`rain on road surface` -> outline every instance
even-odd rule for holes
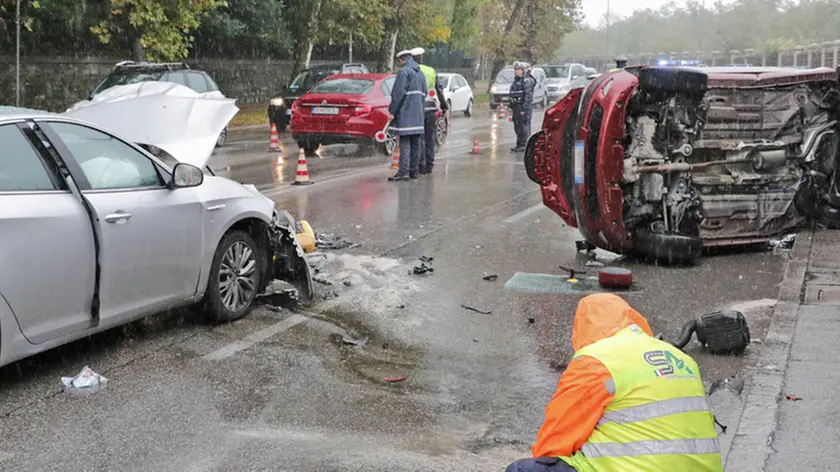
[[[311,258],[319,270],[319,303],[295,313],[259,308],[241,322],[219,326],[205,325],[196,314],[185,312],[163,314],[0,369],[0,470],[48,469],[197,471],[264,470],[313,471],[368,470],[502,470],[510,460],[526,455],[563,367],[571,358],[570,331],[578,294],[516,293],[502,287],[517,272],[559,275],[558,265],[584,267],[585,261],[573,245],[579,234],[542,206],[536,186],[526,178],[521,156],[508,152],[514,140],[511,124],[480,111],[472,118],[455,118],[449,142],[440,150],[435,174],[412,182],[387,183],[389,158],[346,147],[330,147],[309,160],[314,186],[291,187],[297,148],[283,135],[283,154],[265,153],[269,136],[263,130],[239,134],[211,163],[225,176],[256,185],[281,206],[311,223],[317,232],[341,234],[362,246]],[[707,256],[692,268],[662,268],[622,259],[617,265],[633,269],[638,291],[625,294],[629,302],[648,318],[654,331],[673,339],[688,318],[735,304],[747,315],[754,339],[763,339],[786,260],[767,251]],[[744,357],[713,357],[702,352],[695,340],[687,349],[700,363],[706,383],[748,370],[759,354],[760,344],[753,344]],[[84,395],[62,393],[58,377],[74,374],[87,364],[110,379],[104,390]],[[408,275],[419,256],[434,257],[432,274]],[[482,156],[468,155],[474,135],[481,141]],[[461,308],[462,303],[493,312],[487,316]],[[345,345],[343,340],[369,339],[364,346]],[[401,376],[407,380],[388,385],[382,378]],[[482,281],[484,273],[499,275],[496,281]],[[534,115],[535,130],[543,113]]]

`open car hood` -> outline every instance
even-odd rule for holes
[[[96,124],[136,143],[155,146],[165,151],[178,161],[204,168],[214,150],[218,136],[238,111],[234,99],[204,97],[187,87],[169,82],[142,82],[134,84],[113,87],[95,96],[92,100],[78,103],[64,114]]]

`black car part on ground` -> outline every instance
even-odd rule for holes
[[[683,327],[679,338],[671,344],[682,350],[690,341],[692,336],[696,332],[698,341],[705,346],[712,354],[741,354],[750,343],[750,334],[746,319],[740,311],[726,310],[703,315],[686,323]]]
[[[296,237],[296,223],[293,217],[286,211],[276,213],[274,220],[268,228],[267,236],[271,253],[271,261],[269,265],[270,273],[267,278],[268,281],[275,279],[282,280],[296,287],[299,293],[299,299],[306,304],[313,299],[314,295],[311,272],[303,250],[297,242]]]
[[[633,234],[633,247],[635,252],[642,257],[647,257],[667,264],[682,265],[691,263],[702,255],[704,245],[702,240],[698,237],[669,232],[656,232],[645,229],[637,229]]]

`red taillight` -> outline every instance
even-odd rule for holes
[[[372,110],[371,106],[369,105],[359,105],[354,108],[354,110],[353,114],[356,116],[363,115],[371,112]]]

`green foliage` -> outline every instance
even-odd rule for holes
[[[193,40],[192,32],[199,26],[199,19],[202,13],[227,4],[222,0],[179,0],[175,2],[163,0],[111,0],[111,11],[109,17],[96,26],[91,26],[91,31],[98,36],[102,44],[109,44],[114,36],[128,36],[134,41],[136,55],[142,52],[147,60],[178,60],[186,57]]]
[[[282,0],[228,0],[227,5],[205,12],[201,18],[201,24],[195,34],[196,41],[195,52],[204,55],[237,57],[241,55],[269,57],[286,57],[290,54],[291,36],[284,13],[287,9]]]

